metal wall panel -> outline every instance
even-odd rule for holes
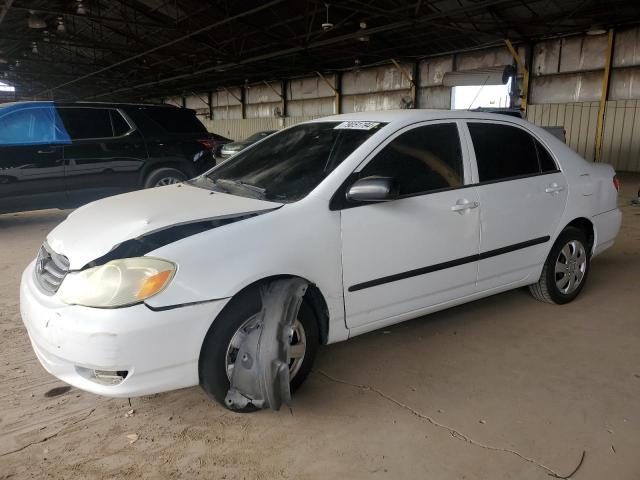
[[[334,90],[322,79],[318,76],[310,77],[290,80],[287,85],[287,100],[296,100],[313,99],[327,97],[334,97]],[[335,75],[325,75],[326,80],[333,86],[335,86]]]
[[[530,104],[527,110],[527,119],[539,126],[560,126],[565,128],[566,143],[583,157],[590,161],[594,160],[597,123],[598,102],[586,102],[582,103],[550,104]]]
[[[456,71],[470,70],[495,66],[513,64],[514,60],[507,48],[505,47],[492,48],[484,50],[480,50],[458,54],[456,56]]]
[[[613,56],[613,67],[640,66],[640,27],[639,27],[629,29],[616,32],[614,55]]]
[[[304,100],[292,100],[288,101],[287,108],[288,115],[293,117],[308,116],[317,116],[334,115],[334,96],[327,98],[323,98]]]
[[[605,56],[607,47],[607,34],[591,36],[588,35],[564,38],[560,40],[561,45],[559,72],[573,72],[586,70],[603,69]]]
[[[420,108],[431,109],[442,109],[451,110],[451,88],[442,86],[433,86],[431,87],[423,87],[418,89],[418,104]]]
[[[610,100],[621,100],[640,99],[640,67],[630,67],[632,68],[614,69],[611,74],[609,97]]]
[[[453,71],[454,55],[446,55],[448,56],[427,59],[420,62],[419,67],[419,86],[424,87],[438,86],[442,85],[443,79],[445,73]]]
[[[176,105],[174,106],[182,107],[182,96],[176,96],[174,97],[169,97],[164,99],[164,103],[171,105]]]
[[[410,90],[400,90],[392,92],[382,92],[359,95],[344,95],[342,98],[342,112],[345,113],[382,110],[399,109],[410,100]]]
[[[355,71],[345,72],[342,77],[342,94],[346,95],[393,91],[400,90],[407,90],[411,87],[408,79],[393,65],[386,65]],[[407,72],[411,72],[411,65],[407,64],[400,64]]]
[[[616,170],[625,171],[640,172],[640,100],[630,100],[608,101],[606,105],[604,124],[602,155],[602,161],[613,165]],[[567,144],[590,162],[594,160],[595,154],[598,102],[586,102],[584,103],[556,104],[530,104],[528,110],[528,120],[540,126],[562,126],[566,129]]]
[[[619,171],[625,171],[640,172],[640,100],[622,100],[620,101],[608,101],[606,106],[602,152],[602,161],[613,165]]]
[[[569,103],[591,101],[599,100],[600,96],[602,80],[602,72],[586,72],[584,73],[575,73],[537,77],[531,78],[531,88],[530,103],[540,104],[543,103]]]
[[[259,131],[268,130],[278,130],[304,121],[311,120],[315,116],[295,116],[297,117],[277,118],[258,118],[242,119],[220,120],[207,120],[203,121],[208,130],[234,140],[242,140]]]

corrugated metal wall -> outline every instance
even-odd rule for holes
[[[194,94],[184,98],[185,105],[195,109],[210,130],[234,139],[242,139],[259,130],[281,128],[307,119],[330,115],[336,112],[335,85],[341,87],[340,108],[343,113],[404,108],[411,103],[411,86],[407,77],[392,64],[387,64],[344,72],[340,75],[312,76],[280,82],[260,83],[211,92],[211,110],[207,104],[207,94]],[[562,126],[566,129],[567,143],[588,160],[594,160],[595,152],[597,116],[607,44],[607,35],[578,35],[541,41],[533,44],[528,119],[541,126]],[[608,101],[605,114],[602,160],[612,164],[619,170],[640,171],[640,27],[620,29],[616,34]],[[467,72],[515,63],[506,47],[493,47],[487,49],[423,59],[415,67],[418,73],[416,103],[419,108],[451,109],[451,87],[444,85],[443,80],[448,72]],[[165,102],[182,106],[183,97],[170,97]],[[414,65],[404,62],[400,67],[411,75]],[[520,78],[512,98],[517,100],[521,82]],[[517,47],[521,57],[528,58],[524,47]],[[242,120],[242,97],[246,119]],[[286,117],[282,118],[285,106],[283,95],[286,100]]]
[[[607,102],[605,112],[604,129],[602,151],[602,161],[611,164],[619,171],[640,171],[640,100],[612,100]],[[530,105],[528,111],[528,120],[540,126],[563,126],[566,132],[567,144],[589,161],[593,161],[595,156],[595,146],[597,122],[598,102],[585,102],[581,103]]]
[[[305,121],[319,117],[317,116],[301,116],[281,118],[270,117],[266,118],[235,119],[217,120],[211,120],[205,119],[203,122],[209,131],[236,140],[244,139],[256,132],[266,130],[277,130]]]

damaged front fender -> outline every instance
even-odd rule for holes
[[[256,327],[246,335],[239,348],[230,383],[230,388],[224,400],[230,409],[239,410],[251,405],[257,408],[270,408],[278,411],[283,403],[289,405],[291,400],[289,366],[288,362],[290,345],[293,332],[293,326],[298,314],[303,297],[308,287],[308,282],[300,278],[292,278],[273,281],[260,289],[262,307]]]

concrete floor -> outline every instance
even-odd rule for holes
[[[65,217],[67,212],[49,211],[0,216],[0,418],[0,478],[206,478],[225,479],[332,478],[547,479],[550,472],[566,477],[586,454],[574,479],[639,479],[640,471],[640,208],[628,205],[640,183],[640,176],[625,176],[620,202],[625,217],[617,245],[593,261],[590,279],[578,300],[563,307],[537,303],[523,289],[505,293],[321,349],[317,369],[295,397],[293,409],[244,415],[231,413],[209,401],[199,387],[128,400],[102,398],[73,389],[56,397],[44,395],[61,384],[42,369],[32,351],[19,316],[18,286],[21,270],[36,253],[47,232]]]

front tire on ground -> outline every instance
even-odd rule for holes
[[[235,342],[244,327],[251,326],[252,321],[261,310],[260,292],[256,287],[239,294],[233,298],[214,322],[204,340],[199,362],[199,370],[200,384],[208,395],[226,408],[225,398],[230,386],[230,377],[233,366]],[[290,387],[292,394],[299,388],[310,373],[319,344],[319,335],[318,324],[314,310],[304,298],[298,314],[298,321],[294,328],[294,336],[291,350],[295,356],[290,361]],[[255,411],[255,407],[249,406],[239,412],[243,413]],[[301,342],[305,343],[301,354]]]
[[[168,167],[163,167],[152,171],[148,174],[144,183],[144,188],[149,188],[174,184],[185,181],[187,177],[184,173],[177,169]]]
[[[545,263],[539,281],[535,284],[529,286],[530,292],[535,299],[548,303],[565,304],[577,297],[586,282],[590,266],[590,246],[586,235],[583,230],[570,226],[561,232],[553,246]]]

